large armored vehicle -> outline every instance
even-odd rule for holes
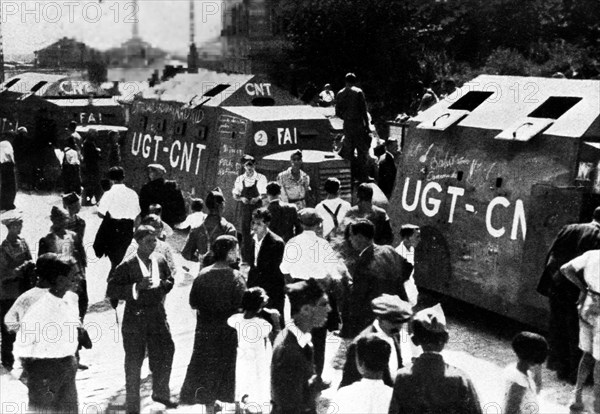
[[[290,94],[278,88],[264,77],[253,75],[226,74],[200,70],[199,74],[179,74],[172,79],[143,92],[128,106],[129,132],[123,150],[130,184],[137,189],[146,181],[146,166],[151,163],[161,163],[167,170],[167,178],[176,180],[184,192],[190,196],[204,197],[208,190],[218,186],[223,189],[227,201],[224,216],[234,222],[236,204],[231,194],[235,178],[244,171],[240,161],[243,154],[251,154],[257,158],[257,170],[271,179],[288,167],[291,152],[299,149],[303,151],[304,170],[309,174],[318,201],[323,181],[330,176],[337,176],[342,182],[342,191],[345,198],[350,198],[350,166],[334,152],[330,121],[315,108],[305,105]]]
[[[545,299],[536,292],[536,286],[544,266],[547,249],[562,225],[590,220],[594,208],[600,204],[600,81],[496,76],[480,76],[411,120],[402,147],[403,151],[390,211],[396,229],[403,223],[413,223],[422,226],[422,241],[416,252],[416,284],[541,328],[545,327],[548,309]]]

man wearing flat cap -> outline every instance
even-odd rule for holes
[[[5,239],[0,246],[0,314],[1,336],[1,359],[2,363],[8,370],[12,369],[14,361],[13,352],[13,344],[15,340],[15,335],[9,332],[4,322],[4,317],[20,295],[25,291],[24,286],[23,274],[19,271],[24,264],[32,260],[32,257],[28,246],[25,240],[20,237],[23,223],[22,213],[13,209],[11,212],[4,213],[1,217],[2,224],[7,227],[8,232]]]
[[[383,337],[390,345],[392,351],[388,363],[388,369],[384,371],[383,380],[386,385],[393,387],[396,373],[406,362],[410,363],[412,355],[402,355],[401,346],[401,340],[408,340],[408,338],[400,338],[400,331],[403,325],[409,321],[413,313],[411,305],[407,302],[401,300],[398,296],[385,294],[371,301],[371,306],[376,319],[355,338],[348,348],[340,388],[351,384],[362,379],[356,364],[356,343],[359,338],[367,335],[376,333]]]
[[[149,181],[140,188],[139,199],[141,212],[141,216],[145,217],[149,212],[150,205],[157,204],[162,205],[162,214],[161,219],[171,227],[185,220],[186,214],[185,202],[181,191],[176,182],[174,181],[165,180],[166,169],[161,164],[148,164],[147,171]]]
[[[411,368],[403,368],[398,372],[390,405],[389,414],[416,413],[481,414],[482,410],[476,390],[468,375],[461,370],[446,363],[441,353],[449,339],[444,312],[439,304],[434,307],[422,310],[413,316],[412,327],[413,335],[412,339],[415,345],[423,347],[423,354],[417,358]]]

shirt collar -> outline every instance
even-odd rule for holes
[[[306,333],[302,332],[296,325],[293,321],[289,324],[289,330],[296,338],[300,347],[303,348],[307,345],[312,345],[312,336],[310,332]]]
[[[365,248],[360,252],[359,256],[364,256],[362,255],[366,253],[364,252],[367,252],[367,250],[373,247],[373,244],[371,244]]]

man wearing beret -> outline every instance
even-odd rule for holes
[[[482,410],[476,390],[468,375],[461,370],[445,363],[441,353],[449,339],[449,335],[446,328],[446,319],[440,304],[434,307],[422,310],[415,315],[412,322],[413,334],[412,339],[415,345],[423,347],[423,354],[415,360],[412,368],[404,368],[398,371],[388,414],[415,413],[481,414]]]
[[[291,307],[292,321],[277,337],[274,344],[271,366],[271,391],[273,404],[271,414],[316,414],[316,399],[321,391],[327,387],[316,373],[313,360],[314,351],[311,340],[311,330],[324,325],[331,310],[327,296],[314,279],[309,279],[288,285],[288,295]]]
[[[408,322],[412,315],[412,308],[409,303],[401,300],[398,296],[385,294],[371,301],[372,311],[376,316],[375,321],[361,332],[353,341],[348,348],[345,365],[343,371],[343,376],[340,384],[340,388],[351,384],[362,379],[355,362],[356,354],[356,343],[359,338],[374,333],[378,334],[386,340],[391,346],[391,354],[387,365],[388,367],[383,374],[383,382],[393,388],[396,372],[405,365],[405,361],[410,362],[411,355],[402,355],[401,348],[401,339],[407,339],[400,337],[400,330],[404,324]]]
[[[182,193],[175,181],[169,181],[165,180],[166,169],[161,164],[150,164],[147,168],[148,177],[149,181],[141,187],[139,198],[141,214],[144,218],[149,212],[149,207],[153,204],[160,204],[163,208],[161,219],[171,227],[185,220],[186,214],[185,202]]]

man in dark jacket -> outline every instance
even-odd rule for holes
[[[376,318],[374,322],[366,328],[356,337],[348,348],[340,388],[351,384],[361,379],[356,362],[356,342],[360,337],[375,333],[378,334],[388,342],[392,344],[390,359],[388,362],[388,369],[384,371],[383,380],[386,385],[393,387],[395,377],[397,370],[403,367],[406,361],[410,362],[411,355],[402,355],[400,341],[401,341],[400,330],[403,324],[408,322],[413,313],[411,305],[407,302],[403,301],[397,296],[385,294],[371,301],[371,306]]]
[[[267,307],[277,309],[282,316],[283,314],[285,292],[284,294],[285,284],[284,275],[280,272],[280,267],[283,257],[285,245],[282,239],[268,228],[271,218],[270,212],[265,208],[261,208],[253,212],[251,227],[253,235],[253,250],[254,254],[248,276],[248,287],[262,287],[270,298]]]
[[[579,339],[579,326],[577,308],[579,289],[564,277],[560,271],[562,265],[588,251],[600,248],[600,206],[593,212],[593,218],[592,222],[567,225],[560,230],[548,253],[544,270],[537,289],[539,293],[549,298],[550,310],[550,321],[548,342],[550,347],[548,362],[548,369],[556,370],[559,378],[575,383],[581,352],[578,345]]]
[[[350,224],[349,233],[349,241],[358,258],[348,265],[353,282],[353,286],[347,300],[343,317],[342,336],[346,338],[354,338],[364,329],[376,318],[371,309],[371,301],[384,294],[396,295],[404,301],[408,301],[407,295],[404,286],[412,271],[412,266],[390,246],[383,246],[375,244],[373,240],[374,226],[369,220],[361,219]]]
[[[288,240],[302,232],[302,227],[298,218],[298,210],[295,204],[284,203],[280,198],[281,192],[281,187],[279,183],[275,182],[269,182],[266,187],[268,202],[267,208],[271,215],[271,220],[268,228],[280,237],[287,243]]]
[[[178,405],[170,399],[169,383],[174,351],[174,345],[167,321],[164,305],[165,297],[173,289],[174,280],[164,257],[153,253],[157,243],[156,231],[153,227],[142,225],[136,230],[134,237],[138,244],[137,253],[120,264],[111,275],[108,282],[107,295],[114,300],[126,300],[122,330],[125,355],[127,413],[140,413],[140,382],[141,368],[147,351],[153,376],[153,400],[162,403],[168,408],[174,408]]]
[[[93,205],[92,198],[95,198],[95,203],[98,203],[103,193],[100,183],[101,178],[100,173],[100,168],[99,164],[101,156],[101,150],[97,145],[96,141],[98,134],[97,130],[91,128],[83,143],[83,184],[82,205],[86,206]]]
[[[374,242],[379,245],[392,245],[394,237],[389,217],[384,209],[373,205],[373,190],[368,183],[363,183],[358,188],[356,193],[358,200],[357,205],[351,208],[347,213],[344,219],[345,222],[365,218],[372,222],[375,228]]]
[[[388,199],[390,199],[394,188],[397,170],[393,154],[387,150],[387,142],[383,144],[381,144],[374,149],[374,154],[378,159],[378,171],[377,184]]]
[[[150,164],[147,168],[149,181],[141,187],[139,198],[141,211],[141,216],[143,217],[149,214],[149,207],[153,204],[160,204],[163,210],[161,218],[167,224],[172,227],[186,219],[186,213],[185,202],[181,191],[175,181],[166,181],[163,177],[167,170],[160,164]]]
[[[290,302],[292,320],[278,336],[275,341],[271,365],[271,391],[273,404],[271,414],[316,414],[316,397],[326,386],[320,377],[316,375],[313,359],[313,348],[311,344],[311,330],[324,325],[331,309],[326,295],[314,278],[288,285],[288,295]]]

